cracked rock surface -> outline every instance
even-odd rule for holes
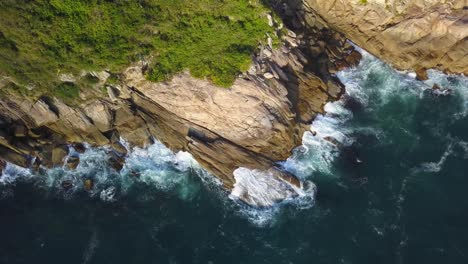
[[[392,64],[397,68],[403,70],[416,70],[434,68],[450,73],[461,73],[468,74],[468,2],[464,0],[369,0],[365,1],[359,0],[304,0],[305,9],[318,15],[332,28],[345,34],[347,38],[376,56]]]

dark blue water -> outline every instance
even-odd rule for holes
[[[341,101],[326,106],[327,114],[317,119],[311,127],[317,134],[306,133],[303,144],[283,166],[305,180],[313,181],[319,187],[315,203],[298,199],[264,210],[252,209],[231,200],[212,178],[195,164],[186,153],[174,155],[158,143],[147,150],[135,150],[121,174],[110,170],[103,160],[105,150],[89,150],[82,157],[82,162],[75,172],[57,169],[36,176],[10,165],[0,184],[0,263],[256,263],[468,263],[468,123],[468,80],[464,77],[431,72],[431,80],[422,83],[403,73],[398,73],[369,55],[365,55],[360,67],[338,74],[347,86],[347,93]],[[436,96],[430,89],[434,82],[453,91],[451,96]],[[94,177],[96,184],[92,192],[84,192],[82,184],[84,177]],[[73,190],[63,191],[59,184],[64,178],[75,182]],[[116,197],[101,197],[101,191],[116,187]],[[131,177],[131,170],[141,173],[139,178]],[[331,144],[325,137],[333,137],[338,144]]]

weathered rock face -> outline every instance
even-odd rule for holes
[[[109,159],[115,169],[122,168],[122,158],[128,153],[118,142],[121,137],[134,146],[143,146],[151,144],[153,136],[174,150],[187,150],[207,169],[220,178],[226,187],[232,188],[235,182],[233,171],[240,167],[268,171],[269,175],[297,186],[301,185],[296,178],[276,168],[275,162],[287,158],[293,148],[301,143],[302,134],[316,115],[321,112],[325,103],[338,99],[343,91],[341,83],[330,73],[359,61],[359,56],[341,35],[326,28],[319,22],[315,24],[306,23],[301,5],[293,7],[281,8],[280,13],[287,18],[298,16],[299,20],[289,26],[294,30],[285,34],[283,46],[275,49],[269,44],[260,48],[254,57],[252,67],[238,78],[230,89],[216,87],[206,80],[193,79],[188,72],[177,74],[170,82],[154,83],[145,80],[145,63],[131,66],[121,74],[121,84],[106,88],[109,96],[90,101],[79,106],[71,107],[57,99],[45,97],[35,100],[16,95],[0,96],[0,158],[27,168],[33,160],[36,167],[40,164],[49,167],[58,166],[66,162],[69,168],[77,168],[79,161],[78,156],[66,158],[69,145],[84,142],[97,146],[109,145],[115,149]],[[276,21],[271,22],[279,27]]]
[[[333,1],[325,0],[304,0],[304,6],[311,12],[315,12],[332,28],[343,33],[351,40],[361,47],[398,68],[405,70],[414,70],[436,68],[446,72],[468,74],[468,5],[466,0],[337,0]]]

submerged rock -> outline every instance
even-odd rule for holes
[[[80,143],[76,143],[71,146],[75,149],[75,151],[81,154],[83,154],[86,150],[86,146],[85,148],[84,144]]]
[[[63,182],[62,180],[61,187],[66,191],[70,190],[73,186],[73,182],[70,180],[64,180]]]

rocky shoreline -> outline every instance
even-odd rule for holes
[[[37,100],[14,94],[0,96],[0,159],[27,168],[37,169],[42,166],[48,168],[66,165],[73,170],[79,163],[79,156],[68,157],[70,147],[84,152],[81,143],[86,142],[93,146],[110,146],[109,164],[117,170],[122,168],[127,151],[120,142],[122,138],[132,146],[148,146],[155,138],[173,150],[189,151],[201,165],[220,179],[226,188],[233,189],[235,182],[233,172],[240,167],[266,171],[272,176],[297,186],[302,185],[294,176],[279,169],[276,163],[289,157],[292,149],[301,144],[301,138],[316,115],[322,113],[324,104],[340,98],[345,88],[334,75],[337,71],[357,64],[361,57],[343,34],[329,27],[322,13],[316,12],[320,1],[272,1],[272,6],[283,19],[288,33],[283,35],[280,47],[274,48],[270,40],[268,44],[260,47],[252,59],[253,63],[249,70],[238,77],[230,89],[218,88],[206,80],[195,79],[187,72],[179,73],[169,82],[153,83],[145,79],[146,63],[141,62],[128,68],[121,74],[119,84],[103,87],[108,76],[106,72],[90,74],[99,79],[95,91],[106,90],[98,99],[88,100],[78,106],[71,106],[56,98],[42,97]],[[272,20],[271,24],[279,30],[284,30],[281,22]]]

